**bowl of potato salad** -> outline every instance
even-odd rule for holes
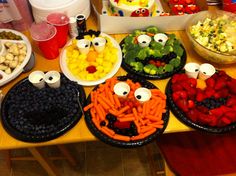
[[[236,63],[236,14],[231,13],[223,11],[218,10],[216,11],[204,11],[200,12],[193,17],[188,22],[186,26],[186,32],[190,41],[191,41],[193,47],[196,52],[205,59],[211,62],[219,64],[229,64]]]

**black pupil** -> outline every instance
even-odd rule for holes
[[[205,74],[206,74],[206,72],[202,72]]]
[[[87,43],[85,46],[86,47],[88,47]]]
[[[136,98],[140,100],[142,98],[141,95],[137,95]]]
[[[197,70],[199,69],[195,69],[195,72],[199,71]]]
[[[50,75],[49,80],[53,80],[53,76],[52,78]]]
[[[42,78],[38,81],[42,81],[44,79]]]
[[[124,90],[123,95],[126,95],[128,93],[125,91]]]
[[[100,44],[97,42],[95,42],[95,45],[98,46]]]
[[[76,19],[80,20],[84,19],[84,16],[82,15],[80,15],[76,17],[78,18]]]
[[[163,40],[161,39],[157,40],[160,42],[163,42]]]
[[[141,42],[144,43],[146,43],[146,41]]]

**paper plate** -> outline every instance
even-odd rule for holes
[[[60,58],[60,66],[62,71],[65,75],[65,76],[71,80],[76,82],[81,85],[86,86],[92,86],[97,85],[104,82],[106,79],[110,78],[116,74],[119,69],[121,65],[122,59],[122,53],[119,44],[110,36],[104,33],[101,33],[101,37],[102,36],[110,38],[111,42],[113,43],[114,47],[118,49],[118,59],[116,63],[110,73],[109,73],[104,77],[101,79],[94,81],[88,81],[76,78],[70,71],[67,66],[66,61],[67,57],[66,56],[66,46],[70,45],[72,41],[69,41],[64,48],[61,53]]]
[[[0,39],[0,41],[4,43],[8,41],[10,42],[17,43],[22,43],[26,44],[27,49],[27,53],[25,58],[21,65],[17,68],[10,74],[6,74],[6,73],[0,70],[0,74],[1,74],[3,78],[1,79],[0,80],[0,86],[2,86],[7,83],[14,79],[20,74],[23,72],[24,68],[28,62],[31,56],[32,52],[32,48],[30,43],[27,37],[23,34],[17,31],[9,29],[0,29],[0,32],[6,31],[7,32],[11,32],[22,37],[22,40],[12,40]]]

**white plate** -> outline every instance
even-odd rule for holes
[[[9,29],[0,29],[0,32],[4,31],[9,32],[11,32],[22,37],[22,40],[10,40],[0,39],[3,43],[9,41],[9,42],[18,43],[22,43],[26,44],[27,49],[27,53],[25,58],[20,67],[16,68],[11,74],[7,74],[4,72],[0,70],[0,74],[4,77],[1,79],[0,80],[0,86],[2,86],[7,83],[14,79],[20,74],[22,73],[23,69],[28,62],[30,58],[32,52],[32,48],[30,43],[27,37],[23,34],[17,31]]]
[[[97,85],[101,83],[105,82],[105,80],[110,78],[115,75],[120,67],[122,60],[122,54],[121,49],[118,43],[110,36],[104,33],[101,33],[101,37],[102,36],[110,38],[111,42],[112,42],[114,47],[118,49],[118,59],[111,72],[109,73],[104,77],[98,80],[94,81],[88,81],[76,78],[70,71],[67,66],[66,61],[67,57],[66,56],[66,46],[70,45],[72,41],[72,40],[68,42],[64,48],[63,49],[60,56],[60,66],[62,71],[66,76],[68,78],[71,80],[76,82],[81,85],[86,86],[92,86]]]

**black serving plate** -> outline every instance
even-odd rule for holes
[[[86,96],[83,87],[74,82],[71,81],[61,74],[61,84],[60,88],[54,89],[47,86],[43,89],[39,89],[33,86],[28,80],[28,77],[20,81],[15,85],[11,89],[6,95],[2,103],[1,116],[1,120],[4,128],[10,135],[19,140],[27,142],[41,142],[51,140],[56,138],[60,136],[69,130],[78,122],[81,117],[83,113],[81,109],[85,104]]]
[[[141,140],[132,141],[128,142],[116,140],[111,138],[100,131],[94,124],[91,119],[92,119],[91,115],[90,110],[86,111],[85,114],[85,120],[88,127],[91,132],[99,139],[105,143],[109,144],[113,146],[124,148],[132,148],[142,146],[148,143],[157,138],[157,136],[162,134],[167,126],[169,118],[169,109],[167,105],[166,108],[166,113],[163,113],[162,120],[164,121],[164,125],[162,129],[158,129],[156,132],[149,136]],[[135,82],[139,82],[143,87],[151,89],[157,88],[155,85],[143,79],[138,78],[137,76],[132,75],[128,75],[126,76],[122,76],[118,77],[118,80],[123,81],[130,79]],[[87,99],[87,104],[89,104],[91,103],[91,99],[90,94]],[[99,87],[97,86],[92,90],[95,90]]]
[[[236,123],[232,123],[226,126],[222,127],[213,127],[205,125],[198,124],[192,121],[185,115],[183,111],[179,108],[178,107],[174,102],[172,97],[172,93],[171,84],[172,86],[171,80],[173,79],[170,79],[166,87],[167,102],[171,110],[176,117],[178,119],[183,123],[188,126],[197,130],[203,131],[206,132],[219,134],[221,133],[225,133],[234,130],[236,127]]]
[[[155,80],[159,80],[168,78],[172,76],[176,73],[177,73],[182,70],[186,63],[187,58],[187,54],[185,49],[182,44],[181,46],[184,51],[180,61],[180,65],[171,72],[167,72],[162,74],[158,74],[154,75],[148,74],[144,72],[139,72],[135,70],[129,65],[124,61],[124,55],[122,51],[123,56],[122,65],[121,63],[122,68],[128,72],[129,73],[134,74],[146,79]],[[125,38],[120,42],[121,51],[122,49],[123,51],[123,46]],[[149,59],[148,57],[147,59]]]

